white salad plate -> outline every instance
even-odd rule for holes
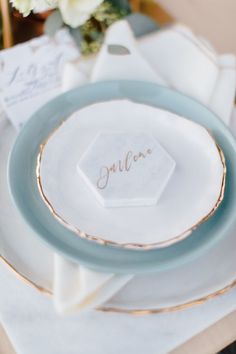
[[[236,277],[235,256],[236,242],[235,231],[233,228],[227,237],[222,239],[215,243],[198,257],[178,267],[160,272],[136,276],[108,302],[98,309],[105,311],[112,311],[139,314],[164,312],[182,309],[208,300],[224,293],[236,285]],[[8,191],[6,171],[8,155],[16,137],[16,132],[6,120],[1,120],[0,125],[0,199],[3,206],[0,215],[0,258],[7,265],[26,283],[47,294],[52,295],[53,273],[53,252],[33,234],[34,232],[24,221],[13,205]]]
[[[224,197],[225,167],[223,155],[212,136],[205,128],[194,122],[167,111],[154,107],[126,100],[114,100],[90,105],[77,111],[70,116],[42,143],[38,158],[37,171],[38,185],[43,199],[55,218],[65,226],[80,236],[99,243],[109,243],[116,246],[143,249],[166,247],[185,238],[212,215]],[[147,134],[157,141],[173,161],[175,167],[168,181],[157,202],[149,206],[108,208],[101,205],[77,168],[79,161],[99,134],[114,134],[114,144],[116,134],[122,132],[128,134]],[[96,162],[96,157],[103,164],[103,153],[92,158],[93,166]],[[145,151],[152,146],[152,140],[148,146],[148,139],[143,146]],[[141,166],[144,162],[136,162],[134,169]],[[157,185],[159,183],[158,176],[155,175]],[[124,150],[120,157],[121,161],[124,155]],[[106,148],[112,150],[112,145]],[[158,160],[158,153],[154,159]],[[139,154],[140,149],[134,152]],[[152,166],[156,160],[152,160]]]

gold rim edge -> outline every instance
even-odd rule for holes
[[[190,308],[194,306],[203,304],[209,300],[213,299],[217,297],[225,294],[231,290],[236,286],[236,279],[229,284],[219,290],[216,291],[207,295],[191,301],[178,305],[162,308],[140,309],[129,309],[114,307],[110,307],[100,306],[96,308],[97,311],[106,312],[121,313],[131,315],[139,315],[158,314],[178,311]],[[16,277],[27,285],[32,286],[36,290],[47,296],[53,296],[53,292],[37,284],[21,273],[4,257],[0,254],[0,259],[7,267],[9,269],[16,275]]]
[[[49,290],[41,286],[34,282],[16,269],[4,256],[0,255],[0,260],[5,264],[7,268],[11,270],[16,277],[27,285],[31,286],[38,291],[46,295],[52,295],[52,292]]]
[[[225,294],[236,286],[236,279],[229,284],[219,290],[202,297],[198,299],[174,306],[162,308],[140,309],[130,309],[111,307],[100,306],[96,308],[96,310],[104,312],[122,313],[132,315],[138,315],[157,314],[177,311],[189,308],[198,305],[205,303],[209,300],[222,295]],[[34,282],[23,274],[18,271],[6,258],[0,255],[0,260],[16,275],[18,279],[25,283],[27,285],[32,286],[36,290],[40,292],[45,295],[51,296],[53,295],[52,291],[41,286]],[[223,199],[224,195],[226,175],[226,166],[224,154],[222,150],[219,145],[215,141],[220,156],[223,167],[223,174],[221,192],[219,197],[215,206],[211,211],[204,219],[201,223],[205,221],[213,214],[220,204]],[[45,146],[47,141],[40,146],[40,151],[38,155],[37,162],[36,173],[37,177],[40,170],[39,168],[42,156],[42,146]],[[53,132],[48,138],[61,126],[61,123]],[[41,182],[41,179],[37,178],[37,182]],[[193,231],[199,224],[190,230]],[[104,244],[103,240],[99,242]],[[112,243],[111,241],[107,241],[108,243]],[[121,247],[123,245],[117,244]],[[38,187],[40,192],[40,186]],[[42,194],[40,195],[44,198]]]
[[[224,196],[226,179],[226,173],[227,171],[224,153],[220,146],[219,146],[210,132],[206,128],[206,130],[213,141],[218,151],[223,168],[223,172],[221,186],[219,196],[214,206],[204,217],[191,227],[180,234],[168,240],[149,244],[129,243],[120,243],[108,240],[101,237],[91,235],[70,224],[60,215],[56,211],[44,192],[41,179],[41,165],[44,149],[49,140],[54,134],[63,124],[66,121],[62,121],[57,128],[51,132],[47,138],[40,146],[38,156],[37,154],[36,173],[37,185],[42,199],[55,219],[68,229],[75,233],[80,237],[104,245],[109,245],[122,248],[131,249],[138,249],[147,250],[161,248],[166,247],[170,245],[185,239],[189,235],[198,227],[203,223],[207,221],[216,211],[220,205],[223,200]]]

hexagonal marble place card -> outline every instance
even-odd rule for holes
[[[149,206],[156,204],[175,168],[175,161],[153,136],[145,133],[116,133],[100,133],[89,146],[78,163],[77,170],[83,176],[85,181],[96,196],[99,202],[105,207]]]

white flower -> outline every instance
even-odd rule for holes
[[[58,0],[34,0],[34,6],[33,10],[36,12],[41,12],[46,11],[50,9],[52,9],[58,6]]]
[[[25,17],[33,10],[37,12],[44,11],[51,8],[59,7],[64,21],[67,24],[72,27],[77,27],[81,25],[89,19],[91,15],[95,10],[104,0],[10,0],[14,7],[20,11]]]
[[[65,23],[72,27],[77,27],[81,25],[87,21],[95,10],[103,1],[104,0],[58,0],[58,5],[60,9],[63,19]]]
[[[57,6],[58,2],[58,0],[10,0],[10,1],[16,9],[17,9],[25,16],[29,15],[29,14],[32,10],[41,11],[39,10],[44,11],[47,9]]]
[[[26,16],[30,13],[33,8],[33,1],[31,0],[10,0],[10,1],[16,9],[20,11],[24,16]]]

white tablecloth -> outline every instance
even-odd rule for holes
[[[157,354],[167,353],[183,343],[221,318],[236,309],[236,289],[203,305],[198,306],[183,311],[163,314],[139,316],[98,312],[94,310],[69,317],[61,317],[56,314],[50,299],[18,280],[5,267],[1,265],[0,274],[1,291],[0,296],[0,318],[18,354],[118,354],[122,353],[137,354]]]
[[[104,313],[93,310],[67,317],[61,317],[56,314],[50,298],[38,292],[34,289],[19,281],[5,266],[0,264],[0,282],[1,286],[0,297],[0,320],[7,332],[18,354],[118,354],[122,353],[137,354],[157,354],[167,353],[175,348],[231,312],[236,309],[236,289],[232,290],[227,294],[209,301],[205,304],[182,311],[162,314],[139,316],[109,313]],[[4,200],[1,200],[1,207],[4,207]],[[0,171],[1,174],[7,171]]]
[[[157,354],[167,353],[185,342],[236,309],[236,288],[226,294],[211,300],[204,304],[178,312],[150,315],[138,316],[122,314],[104,313],[93,310],[67,317],[62,317],[56,314],[50,298],[17,279],[13,273],[4,265],[0,263],[0,282],[1,286],[0,297],[0,320],[13,344],[17,354],[118,354],[122,353],[137,354]],[[233,130],[236,131],[236,119],[233,119]],[[4,206],[4,200],[1,200],[1,206]],[[15,237],[21,237],[17,233]]]

